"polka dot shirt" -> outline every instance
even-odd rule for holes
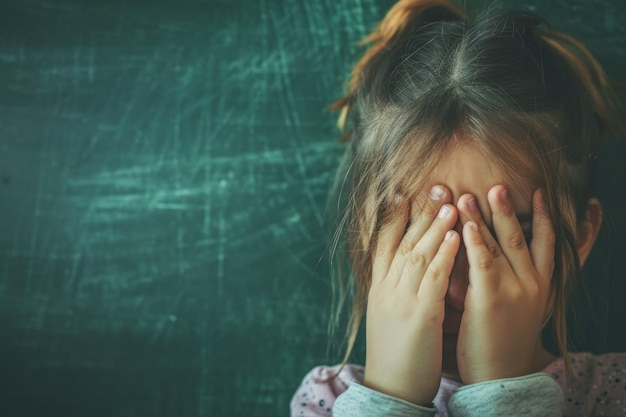
[[[616,354],[593,355],[588,353],[571,354],[574,376],[567,380],[563,359],[557,359],[542,371],[552,376],[561,387],[565,399],[564,416],[626,416],[626,353]],[[332,408],[337,397],[347,390],[350,382],[354,380],[360,383],[363,379],[364,367],[355,365],[348,365],[341,370],[336,378],[331,378],[340,368],[339,366],[329,367],[324,366],[316,367],[306,375],[291,401],[291,417],[332,417]],[[434,403],[439,417],[447,417],[447,402],[454,391],[462,385],[458,382],[443,379]]]

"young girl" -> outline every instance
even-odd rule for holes
[[[348,92],[334,107],[341,110],[340,124],[351,121],[350,142],[338,188],[345,206],[338,238],[346,244],[351,270],[350,283],[354,296],[345,362],[335,367],[317,367],[307,375],[292,399],[292,416],[499,416],[626,415],[626,354],[567,353],[566,299],[592,248],[602,222],[602,208],[589,185],[597,148],[615,127],[617,110],[606,76],[589,52],[576,40],[552,30],[536,15],[492,8],[472,21],[448,1],[405,0],[397,3],[367,39],[373,45],[354,68]],[[366,316],[366,367],[346,364],[364,312]],[[550,320],[559,350],[558,358],[544,347],[541,333]]]

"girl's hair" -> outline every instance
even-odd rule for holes
[[[587,200],[593,195],[589,177],[598,146],[617,126],[617,101],[612,94],[612,86],[597,62],[583,45],[569,36],[554,31],[535,14],[492,7],[472,20],[466,18],[463,11],[446,0],[404,0],[398,2],[363,42],[372,45],[354,67],[345,96],[331,106],[340,111],[339,126],[348,125],[342,140],[350,141],[334,189],[338,204],[337,231],[331,245],[331,259],[335,268],[336,324],[347,303],[352,302],[346,339],[345,365],[353,348],[364,312],[371,280],[372,260],[380,226],[395,216],[391,202],[398,193],[412,200],[423,189],[430,173],[446,150],[457,141],[472,140],[490,156],[490,160],[515,183],[543,188],[557,237],[553,286],[555,301],[552,319],[557,346],[569,369],[566,323],[566,301],[580,271],[575,242],[576,225],[585,217]]]

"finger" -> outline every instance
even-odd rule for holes
[[[446,233],[443,241],[439,247],[432,261],[429,265],[423,277],[418,294],[418,304],[433,303],[437,303],[443,301],[447,292],[449,279],[460,244],[460,236],[454,231],[449,229]]]
[[[551,280],[554,267],[555,246],[556,238],[555,232],[552,221],[548,212],[543,191],[538,189],[533,193],[533,209],[532,232],[532,238],[530,242],[530,255],[536,270],[538,271],[541,277]]]
[[[469,221],[476,223],[485,245],[494,259],[495,258],[499,257],[502,253],[500,246],[485,222],[475,197],[470,194],[465,194],[460,197],[457,203],[462,226],[464,225]]]
[[[397,194],[396,199],[392,204],[391,210],[394,212],[390,215],[391,219],[385,224],[383,224],[379,232],[375,250],[372,268],[372,283],[382,281],[387,274],[393,261],[395,255],[399,244],[403,237],[409,217],[409,201]]]
[[[411,224],[401,243],[399,252],[403,255],[408,254],[430,226],[444,204],[449,203],[451,199],[449,190],[445,186],[436,185],[431,188],[429,192],[421,195],[411,203]]]
[[[496,258],[494,258],[485,244],[483,237],[476,223],[472,221],[468,221],[463,227],[463,237],[466,248],[469,267],[469,286],[476,289],[486,289],[493,290],[498,288],[499,284],[499,279],[496,268]]]
[[[506,187],[502,185],[498,185],[491,188],[488,193],[488,200],[491,208],[493,225],[500,247],[515,274],[521,278],[535,275],[534,267],[526,242],[525,236],[508,193]]]
[[[456,223],[458,214],[456,209],[453,205],[447,204],[442,206],[436,218],[433,222],[431,226],[411,251],[407,255],[402,274],[398,282],[405,287],[407,291],[418,292],[423,277],[433,259],[439,250],[448,232]]]

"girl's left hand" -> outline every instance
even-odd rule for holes
[[[460,377],[465,384],[497,379],[515,377],[537,372],[535,360],[541,346],[541,330],[551,312],[551,281],[554,267],[555,245],[555,234],[541,190],[536,190],[533,195],[532,239],[528,248],[525,237],[505,187],[499,184],[491,188],[487,195],[492,214],[492,225],[497,239],[491,234],[475,204],[466,204],[471,198],[461,198],[458,206],[463,224],[463,240],[466,247],[469,266],[469,281],[457,345],[457,360]]]

